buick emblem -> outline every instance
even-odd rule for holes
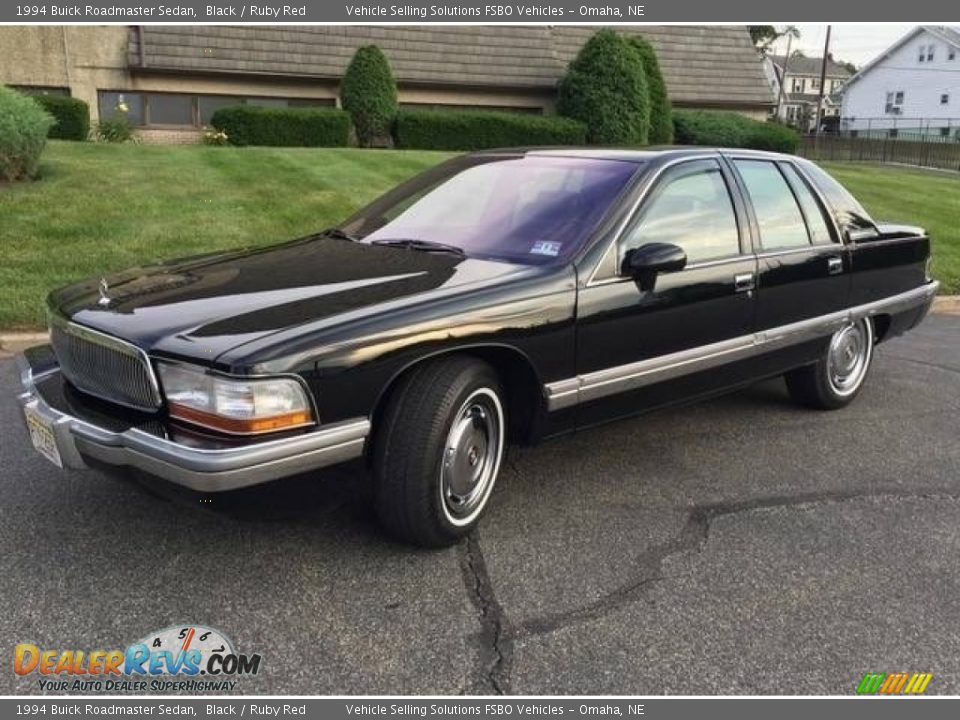
[[[98,305],[104,307],[109,305],[112,299],[108,296],[109,284],[105,278],[101,278],[99,282],[99,291],[100,297],[98,301]]]

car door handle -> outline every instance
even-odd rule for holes
[[[828,273],[832,275],[843,273],[843,262],[841,257],[829,257],[827,260],[827,265]]]
[[[749,292],[755,289],[756,285],[755,276],[753,272],[735,275],[734,280],[734,287],[736,292]]]

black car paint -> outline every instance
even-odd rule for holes
[[[424,359],[452,351],[474,352],[502,364],[527,395],[513,400],[530,414],[533,437],[569,431],[581,426],[719,392],[814,361],[827,340],[812,341],[612,397],[548,413],[542,386],[588,372],[734,337],[893,295],[923,284],[930,242],[921,229],[881,225],[879,237],[853,243],[839,233],[834,245],[764,257],[748,199],[723,151],[688,150],[623,154],[642,159],[636,179],[571,266],[527,266],[313,236],[270,248],[211,255],[143,268],[108,277],[110,305],[100,306],[96,282],[81,283],[50,294],[50,310],[89,327],[132,341],[155,358],[195,362],[232,374],[299,373],[316,398],[321,424],[375,414],[399,376]],[[591,278],[618,229],[665,166],[705,158],[719,161],[730,184],[741,226],[741,256],[725,263],[709,264],[659,276],[654,291],[644,292],[631,277],[593,285]],[[887,322],[886,333],[904,332],[923,314],[912,311]],[[754,272],[756,289],[739,293],[733,277]],[[844,273],[828,275],[827,257],[841,257]]]

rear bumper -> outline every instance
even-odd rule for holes
[[[64,467],[78,469],[86,467],[85,457],[110,465],[131,467],[197,491],[220,492],[249,486],[337,464],[361,456],[371,425],[366,418],[340,422],[299,435],[232,447],[206,448],[185,444],[136,427],[119,430],[110,428],[54,406],[39,389],[38,384],[56,380],[60,372],[57,366],[35,367],[25,355],[19,355],[17,360],[23,392],[18,396],[21,406],[29,408],[52,429]]]

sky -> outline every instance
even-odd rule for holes
[[[834,58],[840,61],[851,62],[860,67],[884,51],[913,28],[916,24],[894,23],[836,23],[832,25],[830,48]],[[796,25],[801,34],[799,40],[794,40],[790,51],[799,48],[808,56],[821,57],[825,38],[826,24],[801,23]],[[784,54],[786,47],[786,40],[782,39],[774,45],[774,54]],[[778,30],[782,30],[783,26],[777,25]]]

